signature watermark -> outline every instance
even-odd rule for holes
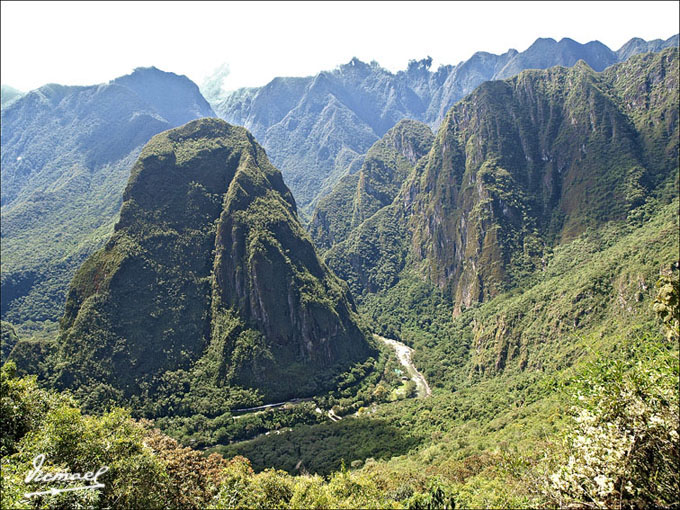
[[[46,455],[40,454],[33,459],[33,469],[29,471],[24,480],[27,484],[32,483],[69,482],[77,482],[90,483],[90,485],[83,485],[75,487],[57,488],[51,488],[47,490],[25,493],[25,497],[29,498],[42,495],[56,495],[60,493],[67,492],[85,490],[90,490],[104,488],[105,484],[98,482],[98,478],[109,470],[109,466],[102,466],[96,472],[92,471],[84,473],[72,472],[64,472],[46,473],[42,471],[42,467],[45,461]]]

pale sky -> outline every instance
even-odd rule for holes
[[[140,67],[153,66],[187,76],[199,84],[217,67],[226,63],[231,71],[225,88],[263,85],[276,76],[308,76],[347,62],[354,56],[369,63],[373,59],[393,72],[405,68],[409,60],[433,56],[434,68],[440,64],[456,64],[478,51],[501,53],[513,48],[523,52],[537,37],[570,38],[582,43],[597,39],[615,50],[631,38],[665,39],[679,32],[680,2],[657,2],[271,2],[1,2],[1,7],[1,82],[25,91],[50,83],[81,85],[102,83]]]

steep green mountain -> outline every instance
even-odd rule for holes
[[[24,93],[15,88],[8,85],[3,84],[0,88],[0,107],[3,109],[11,104],[23,95]]]
[[[310,215],[318,199],[329,192],[346,173],[348,167],[401,119],[410,118],[425,122],[436,128],[453,105],[485,81],[508,78],[525,69],[547,68],[557,65],[572,66],[581,59],[597,72],[636,54],[676,46],[679,39],[675,36],[665,41],[644,41],[634,38],[616,52],[596,41],[582,45],[570,39],[539,39],[525,51],[510,50],[501,56],[479,51],[466,61],[430,70],[432,60],[411,61],[406,70],[394,74],[380,67],[376,62],[364,63],[355,58],[334,70],[322,72],[315,76],[303,78],[277,78],[264,87],[237,90],[217,99],[211,94],[211,103],[219,116],[229,122],[245,126],[260,140],[274,162],[281,170],[304,214]]]
[[[359,170],[342,178],[328,195],[320,199],[314,212],[310,226],[310,232],[317,246],[323,249],[327,249],[345,239],[349,232],[380,209],[392,203],[403,183],[419,159],[429,152],[434,137],[429,127],[422,123],[410,120],[401,121],[369,149]]]
[[[224,412],[257,400],[255,390],[267,401],[307,396],[330,388],[336,374],[374,353],[357,321],[357,316],[347,288],[321,262],[297,218],[295,203],[278,170],[270,164],[263,150],[246,130],[217,119],[201,119],[154,136],[141,152],[125,190],[119,220],[107,244],[84,262],[71,283],[56,351],[54,369],[57,383],[88,395],[89,403],[132,398],[140,406],[147,405],[153,414],[172,414],[175,404],[188,394],[209,399],[212,410]]]
[[[350,464],[354,475],[367,475],[404,509],[413,493],[437,486],[455,499],[457,506],[476,508],[533,508],[562,504],[554,498],[567,497],[583,502],[592,501],[593,493],[579,488],[595,486],[603,476],[628,479],[631,487],[646,486],[646,494],[664,494],[664,499],[677,492],[678,438],[678,353],[677,349],[678,291],[678,195],[667,205],[655,199],[633,211],[625,221],[615,221],[556,246],[545,266],[519,288],[504,292],[487,302],[466,309],[453,319],[451,300],[430,283],[410,274],[384,295],[368,294],[361,307],[363,314],[382,334],[400,338],[414,347],[414,360],[433,388],[432,397],[382,404],[356,418],[296,428],[286,433],[268,435],[216,449],[227,456],[242,455],[250,459],[257,471],[273,467],[296,474],[302,471],[330,474]],[[653,313],[670,309],[659,304],[659,295],[676,310],[665,316],[669,325],[675,319],[675,336],[663,341],[662,326]],[[570,487],[555,487],[552,474],[568,477],[569,469],[578,472]],[[648,479],[647,474],[663,472],[673,480],[660,483]],[[645,498],[634,489],[628,488],[622,498]],[[627,451],[639,451],[638,460],[629,461]],[[621,489],[603,490],[599,498],[605,498]],[[386,424],[396,424],[390,434],[383,433]],[[641,462],[641,474],[630,472]],[[639,441],[631,441],[635,430]]]
[[[520,284],[527,277],[544,267],[553,247],[611,221],[621,221],[650,197],[671,197],[677,177],[678,119],[677,90],[677,49],[638,56],[598,74],[582,62],[571,68],[558,67],[543,71],[527,71],[510,80],[485,83],[450,110],[436,137],[426,163],[417,166],[392,204],[379,211],[325,255],[330,265],[359,294],[376,291],[376,282],[366,276],[381,271],[382,291],[395,283],[403,266],[423,277],[451,299],[455,313]]]
[[[131,74],[101,85],[78,87],[47,85],[27,94],[2,111],[2,190],[2,317],[28,329],[30,322],[55,321],[62,315],[67,286],[76,269],[86,258],[103,244],[112,231],[120,207],[122,194],[130,169],[143,145],[155,134],[197,118],[215,115],[194,84],[185,77],[151,68],[136,70]]]

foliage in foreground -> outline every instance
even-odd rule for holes
[[[217,454],[206,456],[197,451],[182,447],[174,440],[153,429],[149,421],[134,421],[126,410],[115,409],[101,416],[84,416],[71,395],[40,389],[33,377],[17,378],[11,360],[2,369],[2,395],[0,421],[2,463],[1,508],[290,508],[397,508],[403,506],[384,492],[369,474],[343,469],[326,479],[317,475],[290,476],[286,472],[269,469],[255,475],[247,459],[236,457],[229,462]],[[25,477],[34,467],[34,459],[41,454],[46,455],[42,471],[51,474],[59,472],[82,473],[108,467],[97,481],[104,484],[103,489],[48,494],[26,498],[25,493],[72,486],[64,482],[26,484]],[[436,486],[431,492],[413,494],[413,508],[423,508],[423,502],[437,501],[444,493]]]
[[[566,437],[567,451],[571,452],[564,464],[551,475],[555,501],[562,507],[574,504],[600,508],[674,507],[680,495],[680,416],[678,383],[680,375],[677,346],[677,323],[679,287],[677,275],[662,275],[657,285],[659,291],[653,307],[663,324],[667,340],[676,341],[669,345],[651,340],[637,345],[622,359],[600,361],[590,367],[590,372],[577,392],[578,403],[574,407],[574,428]]]
[[[126,411],[115,409],[99,417],[83,415],[70,395],[40,389],[33,378],[16,378],[11,361],[3,368],[0,428],[2,455],[2,508],[139,506],[144,508],[315,507],[441,508],[445,506],[522,508],[548,505],[601,507],[670,506],[678,499],[678,359],[677,348],[678,282],[676,269],[661,278],[653,304],[651,291],[632,309],[610,310],[630,293],[604,288],[598,301],[587,301],[590,311],[578,326],[579,337],[550,329],[554,342],[551,363],[546,362],[543,370],[513,370],[457,386],[455,391],[436,390],[432,397],[381,404],[360,418],[347,417],[339,423],[297,427],[290,433],[274,434],[224,450],[229,456],[242,453],[242,446],[250,447],[253,464],[240,458],[232,462],[179,446],[175,441],[153,430],[148,422],[135,422]],[[648,224],[644,234],[634,231],[611,245],[610,251],[592,250],[602,263],[625,252],[629,264],[614,266],[601,274],[597,264],[587,264],[591,271],[578,270],[580,279],[607,281],[615,274],[637,283],[636,274],[649,274],[670,252],[666,235],[676,223],[664,220]],[[84,472],[105,465],[111,469],[100,479],[107,486],[101,490],[48,495],[29,501],[23,495],[30,490],[23,480],[37,454],[47,455],[45,471]],[[567,267],[564,278],[549,281],[584,295],[584,283],[574,282]],[[323,444],[293,441],[302,431],[309,436],[326,432]],[[317,471],[308,460],[315,457],[329,465],[322,476],[303,474]],[[561,402],[559,387],[566,398],[575,398],[572,421],[563,417],[569,406]],[[651,309],[656,312],[664,334],[652,323]],[[609,323],[610,328],[585,327],[589,320],[596,324]],[[289,473],[265,468],[282,466]],[[353,470],[342,470],[342,458]],[[573,262],[591,261],[586,254]],[[633,240],[649,249],[635,249]],[[371,379],[371,374],[346,379]],[[653,246],[660,261],[649,255]],[[387,362],[384,370],[391,373],[394,367]],[[428,351],[424,341],[416,347]],[[279,458],[258,455],[264,451]]]

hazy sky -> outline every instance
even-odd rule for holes
[[[276,76],[304,76],[345,63],[355,56],[365,61],[375,60],[393,72],[406,67],[408,60],[432,56],[435,64],[455,64],[470,57],[477,50],[501,53],[513,48],[523,52],[537,37],[570,38],[582,43],[597,39],[616,50],[634,35],[646,39],[667,38],[679,32],[679,2],[375,2],[272,2],[186,2],[1,2],[1,81],[25,91],[50,82],[85,85],[104,82],[144,65],[186,75],[198,83],[224,62],[230,70],[226,88],[263,85]]]

